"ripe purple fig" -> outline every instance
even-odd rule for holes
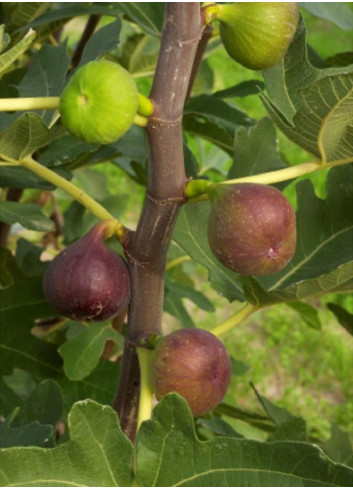
[[[82,238],[70,245],[52,260],[45,273],[43,283],[43,292],[48,303],[59,313],[66,317],[81,321],[102,321],[113,317],[126,309],[130,300],[130,279],[127,267],[122,257],[105,246],[104,241],[108,221],[102,221],[96,225]]]
[[[296,218],[294,209],[286,198],[280,191],[273,187],[260,184],[240,183],[232,185],[212,185],[208,192],[212,205],[208,228],[208,238],[210,247],[213,253],[220,262],[228,268],[238,273],[248,275],[268,275],[277,272],[285,267],[294,254],[296,245]]]
[[[200,416],[212,410],[222,401],[227,391],[231,376],[231,362],[226,349],[219,339],[211,333],[201,329],[190,328],[178,330],[162,338],[157,344],[151,372],[151,383],[154,394],[158,400],[168,393],[175,392],[186,399],[194,416]]]

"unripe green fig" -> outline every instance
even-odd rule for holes
[[[104,221],[94,226],[85,236],[69,246],[55,257],[50,263],[45,273],[43,281],[43,290],[46,300],[57,312],[66,317],[79,321],[102,321],[113,317],[122,312],[127,308],[130,301],[130,279],[127,267],[121,256],[108,248],[104,243],[105,226]]]
[[[224,46],[230,57],[244,66],[254,70],[265,70],[275,65],[281,60],[288,48],[294,36],[299,18],[298,4],[294,2],[237,2],[231,3],[217,4],[218,12],[216,17],[220,22],[220,35]]]
[[[241,183],[230,185],[212,185],[208,192],[212,205],[208,226],[208,239],[211,250],[218,260],[228,268],[238,273],[248,275],[268,275],[277,272],[286,266],[294,254],[296,246],[296,220],[295,211],[285,196],[277,189],[267,185],[247,183]]]
[[[154,394],[158,400],[168,393],[175,392],[186,399],[194,416],[200,416],[214,409],[223,399],[228,389],[231,376],[231,364],[229,356],[223,344],[216,336],[202,329],[189,328],[176,331],[162,338],[157,344],[151,371],[151,383]]]
[[[130,74],[122,67],[116,63],[106,60],[90,61],[78,69],[69,80],[60,97],[59,109],[63,125],[78,139],[83,140],[89,143],[106,144],[116,141],[128,131],[132,125],[138,109],[138,92],[135,82]]]

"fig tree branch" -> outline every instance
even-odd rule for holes
[[[186,181],[184,166],[182,124],[183,109],[196,50],[201,34],[200,3],[175,3],[165,3],[165,18],[160,50],[150,96],[154,109],[146,130],[149,152],[147,193],[136,231],[128,235],[125,244],[125,251],[128,262],[132,284],[132,295],[119,385],[114,405],[119,414],[121,426],[129,438],[134,440],[136,434],[140,376],[136,348],[144,338],[151,334],[159,335],[161,331],[164,293],[164,280],[166,256],[172,233],[180,208],[185,200],[183,193]]]

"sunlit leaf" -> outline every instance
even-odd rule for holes
[[[37,34],[31,29],[22,40],[17,44],[10,49],[6,51],[0,55],[0,74],[5,72],[23,53],[27,50],[34,40]]]
[[[196,436],[193,418],[185,401],[174,393],[163,398],[155,409],[152,419],[143,424],[138,435],[137,448],[137,481],[139,485],[157,487],[185,486],[228,487],[254,486],[259,487],[269,486],[273,487],[284,486],[350,486],[353,482],[353,471],[346,466],[333,463],[317,446],[301,442],[291,441],[280,441],[264,443],[252,440],[220,436],[210,441],[202,442]]]
[[[17,160],[22,159],[29,155],[32,155],[34,151],[48,144],[49,135],[49,131],[39,116],[34,113],[26,113],[16,119],[14,123],[0,133],[0,157],[7,157]]]
[[[295,38],[282,62],[272,69],[266,70],[264,74],[268,96],[262,96],[265,106],[273,120],[287,137],[303,148],[316,156],[323,162],[346,160],[353,158],[353,124],[351,115],[353,108],[353,66],[338,68],[317,69],[310,65],[305,48],[305,30],[302,24],[298,30]]]

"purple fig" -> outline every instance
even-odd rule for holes
[[[295,211],[287,199],[280,191],[273,187],[260,184],[241,183],[232,185],[212,185],[209,190],[209,196],[212,202],[212,207],[208,227],[208,238],[210,247],[213,253],[220,262],[228,268],[238,273],[248,275],[266,275],[275,273],[284,268],[291,259],[295,251],[296,243],[296,220]]]
[[[52,260],[45,273],[43,283],[43,289],[46,300],[56,311],[66,317],[81,321],[102,321],[113,317],[126,309],[130,300],[130,279],[127,267],[122,257],[104,245],[106,225],[104,221],[95,226],[82,238],[70,245]]]
[[[221,341],[211,333],[201,329],[190,328],[178,330],[162,338],[157,344],[151,372],[151,383],[154,394],[158,400],[168,393],[175,392],[186,399],[194,416],[200,416],[212,410],[222,401],[227,391],[231,376],[231,363],[228,353]]]

